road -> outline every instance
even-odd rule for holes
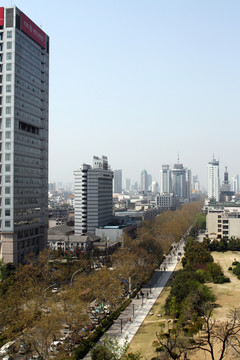
[[[121,347],[125,342],[130,343],[133,338],[147,315],[150,311],[168,281],[178,262],[178,254],[180,251],[183,255],[184,240],[182,238],[179,243],[173,244],[173,248],[170,254],[166,256],[165,261],[161,264],[160,269],[156,269],[149,283],[142,287],[142,292],[144,293],[144,297],[139,296],[139,298],[136,296],[129,305],[120,315],[118,318],[108,330],[105,334],[109,337],[116,338]],[[91,358],[89,354],[84,357],[85,360],[90,360]]]

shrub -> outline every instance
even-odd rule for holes
[[[227,277],[223,275],[221,275],[217,276],[214,280],[214,283],[217,284],[227,283],[230,282],[230,278]]]

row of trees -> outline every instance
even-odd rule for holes
[[[212,317],[214,306],[215,297],[210,288],[203,283],[209,281],[214,281],[219,282],[219,278],[224,278],[224,281],[228,281],[224,276],[221,267],[215,263],[209,251],[207,242],[200,243],[190,237],[187,241],[185,249],[185,255],[182,260],[183,270],[178,271],[172,283],[170,294],[167,299],[165,306],[166,314],[172,318],[171,324],[166,331],[166,322],[160,322],[160,330],[156,335],[157,339],[154,343],[156,349],[161,355],[154,359],[188,359],[195,352],[201,350],[208,354],[212,360],[222,360],[227,354],[232,353],[232,356],[239,356],[240,352],[240,312],[237,308],[231,311],[226,321],[218,321]]]
[[[228,238],[224,238],[217,240],[218,239],[211,240],[213,241],[207,240],[206,240],[208,243],[208,247],[210,251],[217,251],[221,252],[232,251],[240,251],[240,239],[233,238],[227,239]]]

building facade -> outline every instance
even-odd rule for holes
[[[183,166],[183,164],[178,164],[180,163],[176,164],[175,164],[173,169],[172,170],[172,192],[181,199],[186,199],[187,195],[186,189],[187,191],[186,184],[186,170]]]
[[[215,198],[216,201],[219,201],[220,192],[220,188],[219,169],[219,161],[218,161],[213,158],[213,160],[209,162],[207,167],[208,173],[208,199]]]
[[[75,180],[75,234],[78,235],[84,234],[87,232],[93,232],[94,234],[96,228],[107,225],[112,222],[113,212],[113,171],[111,171],[108,165],[107,157],[103,156],[100,158],[93,156],[93,166],[83,164],[80,168],[74,172]]]
[[[143,192],[147,192],[148,190],[148,175],[146,170],[143,170],[141,173],[141,189],[139,189]]]
[[[171,171],[169,167],[169,165],[162,165],[162,167],[160,171],[160,192],[163,193],[171,193],[172,189],[172,184]]]
[[[239,193],[239,175],[234,175],[236,176],[232,176],[231,181],[231,191],[234,191],[235,193]]]
[[[49,70],[49,38],[38,26],[16,7],[0,7],[0,118],[1,136],[0,140],[1,178],[1,224],[0,257],[6,262],[12,262],[16,264],[23,261],[27,253],[37,253],[45,247],[47,242],[48,209],[48,92]]]
[[[173,193],[161,193],[163,194],[158,194],[155,199],[156,205],[158,208],[166,210],[168,209],[175,210],[178,204],[178,201],[176,197]]]
[[[233,210],[235,211],[230,211],[226,209],[215,211],[209,211],[206,218],[206,235],[211,239],[231,238],[232,237],[236,238],[240,238],[240,207]]]
[[[114,170],[114,193],[117,194],[121,194],[122,192],[122,170]]]

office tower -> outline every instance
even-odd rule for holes
[[[128,191],[130,190],[131,184],[131,179],[130,178],[126,178],[125,181],[125,190]]]
[[[235,193],[239,193],[239,175],[234,175],[236,176],[232,176],[231,181],[231,190],[235,192]]]
[[[162,167],[160,171],[160,192],[163,193],[171,193],[172,191],[172,187],[171,170],[169,169],[169,165],[162,165]]]
[[[220,191],[219,169],[219,161],[218,161],[213,158],[213,160],[209,162],[207,167],[208,171],[208,198],[215,198],[215,199],[218,203],[219,199]]]
[[[173,169],[172,170],[172,189],[174,194],[180,197],[180,199],[186,199],[186,170],[183,166],[183,164],[178,164],[180,163],[176,164],[175,164]]]
[[[147,192],[148,188],[148,175],[146,170],[143,170],[141,173],[141,189],[139,189],[143,192]]]
[[[123,193],[122,192],[122,170],[114,170],[114,193],[119,194]]]
[[[38,26],[16,7],[0,7],[0,116],[1,138],[0,142],[1,174],[1,228],[0,257],[6,262],[12,262],[16,264],[23,261],[26,254],[31,253],[37,253],[45,247],[47,239],[48,216],[47,212],[48,204],[48,91],[49,69],[49,38]]]
[[[113,173],[110,169],[106,155],[101,158],[94,156],[92,166],[85,164],[82,165],[79,170],[74,171],[75,181],[75,234],[80,235],[89,232],[95,232],[95,229],[101,226],[107,225],[112,221],[113,211]]]

